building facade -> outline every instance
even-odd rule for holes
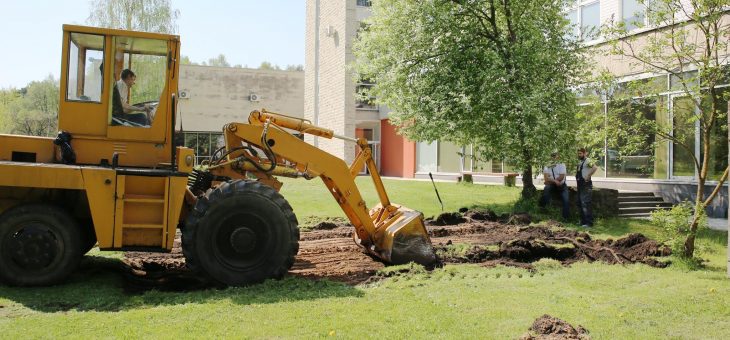
[[[369,102],[360,102],[355,99],[359,88],[373,85],[355,81],[347,66],[354,61],[351,47],[363,20],[370,15],[370,2],[363,0],[331,1],[321,0],[307,0],[305,74],[305,117],[342,135],[365,137],[376,147],[381,174],[388,176],[427,178],[429,172],[442,179],[455,179],[465,172],[472,172],[476,181],[497,182],[502,180],[501,173],[518,172],[508,164],[497,160],[482,162],[471,161],[472,147],[437,141],[431,143],[413,142],[403,139],[388,121],[388,109]],[[619,79],[620,85],[638,81],[659,84],[655,88],[660,95],[636,101],[650,118],[672,123],[675,130],[687,131],[687,142],[694,146],[696,157],[700,159],[700,146],[698,122],[690,126],[671,120],[681,110],[691,109],[683,95],[670,75],[653,73],[620,57],[607,57],[603,53],[609,44],[598,33],[598,27],[611,21],[624,20],[631,35],[640,39],[665,28],[651,25],[646,17],[644,7],[635,0],[579,0],[570,8],[566,9],[566,16],[575,26],[574,34],[584,40],[588,48],[598,52],[592,62],[596,71],[606,69]],[[627,190],[653,191],[672,203],[693,198],[696,187],[696,173],[690,157],[670,142],[656,143],[656,146],[630,155],[619,155],[618,146],[606,142],[598,153],[604,155],[599,161],[602,169],[594,178],[595,186]],[[713,136],[713,154],[707,192],[715,185],[728,163],[727,131]],[[594,114],[605,115],[619,104],[604,97],[581,93],[579,110],[592,110]],[[308,140],[349,161],[355,153],[353,144],[342,141],[325,141]],[[710,216],[727,217],[728,191],[723,190],[709,210]],[[730,74],[727,83],[719,87],[730,92]],[[647,136],[647,141],[653,143],[657,136]],[[730,14],[726,13],[726,22],[730,22]]]
[[[176,119],[176,130],[181,131],[184,139],[184,145],[195,150],[198,163],[208,157],[217,149],[223,145],[222,129],[225,124],[233,122],[246,122],[251,111],[265,108],[270,111],[282,113],[290,116],[301,117],[304,104],[304,71],[288,71],[190,65],[181,65],[179,74],[178,115]]]

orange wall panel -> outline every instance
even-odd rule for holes
[[[388,118],[381,121],[381,156],[380,154],[381,174],[385,176],[413,178],[415,171],[415,143],[404,138],[397,134],[396,127],[390,124]]]

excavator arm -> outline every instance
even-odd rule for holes
[[[427,266],[437,260],[423,221],[423,215],[419,212],[391,203],[378,172],[367,141],[336,135],[330,130],[315,126],[304,120],[262,110],[250,112],[249,124],[235,123],[228,124],[223,128],[226,146],[224,156],[209,165],[208,170],[212,175],[233,178],[244,178],[250,174],[278,190],[282,186],[275,176],[314,178],[320,177],[355,228],[354,240],[369,253],[394,265],[413,261]],[[325,138],[340,138],[356,143],[360,149],[354,161],[349,167],[344,161],[305,142],[285,129],[292,130]],[[367,166],[380,200],[375,207],[369,210],[354,180],[363,166]]]

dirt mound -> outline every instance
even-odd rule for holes
[[[335,223],[327,221],[325,221],[317,224],[312,227],[312,230],[329,230],[334,229],[339,227],[339,225]]]
[[[479,225],[464,225],[431,229],[432,241],[442,260],[447,263],[478,263],[486,265],[504,264],[530,268],[530,263],[546,258],[559,261],[566,265],[581,261],[600,261],[611,264],[643,263],[656,267],[667,267],[667,263],[656,260],[652,257],[671,255],[670,249],[640,234],[632,234],[617,240],[593,240],[587,233],[553,227],[533,226],[521,227],[495,223],[484,223]],[[469,245],[466,250],[455,251],[456,244]]]
[[[439,215],[432,221],[426,222],[431,225],[442,226],[451,225],[455,225],[460,224],[466,222],[466,220],[460,213],[456,212],[447,212]]]
[[[496,221],[500,218],[497,214],[490,210],[467,210],[464,214],[465,217],[473,221]]]
[[[512,215],[511,215],[507,221],[507,224],[520,225],[529,225],[532,221],[532,217],[527,213],[516,213]]]
[[[553,340],[564,339],[590,339],[589,332],[584,328],[582,326],[574,327],[567,322],[558,318],[545,314],[534,321],[529,330],[530,332],[520,337],[520,340],[547,339]]]

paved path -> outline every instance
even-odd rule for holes
[[[708,218],[708,223],[710,228],[716,230],[720,230],[727,231],[728,229],[728,219],[714,218]]]

